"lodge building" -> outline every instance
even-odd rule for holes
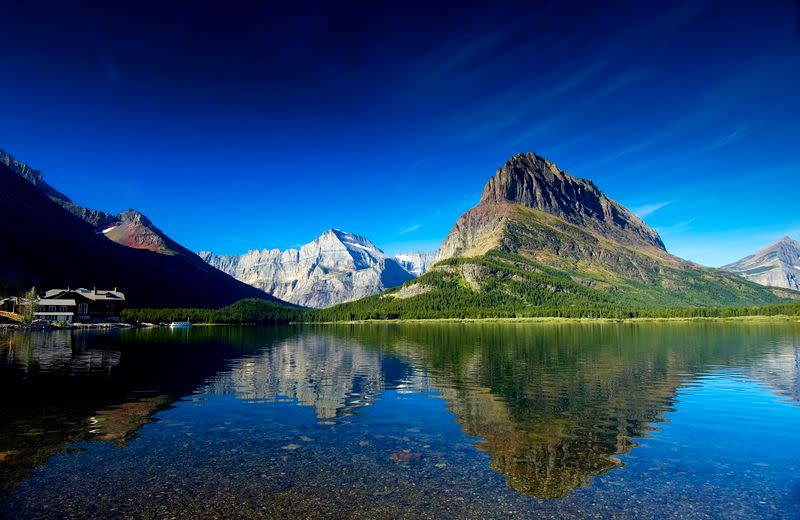
[[[119,316],[125,305],[125,295],[116,289],[112,290],[88,289],[81,288],[79,289],[51,289],[44,293],[44,298],[40,299],[35,315],[37,319],[41,319],[49,321],[91,322],[119,321]]]
[[[87,289],[83,288],[73,289],[53,289],[46,291],[43,297],[38,299],[33,319],[55,322],[113,322],[118,321],[125,304],[125,295],[116,289],[110,290]],[[3,310],[19,313],[28,304],[24,298],[7,298],[0,303]]]

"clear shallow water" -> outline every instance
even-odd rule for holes
[[[654,323],[650,324],[413,324],[268,328],[242,327],[195,328],[187,331],[137,330],[106,333],[41,333],[0,337],[0,517],[345,517],[473,517],[800,518],[800,323]]]

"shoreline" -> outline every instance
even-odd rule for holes
[[[757,315],[755,316],[716,317],[647,317],[625,318],[579,318],[557,317],[530,317],[508,318],[455,318],[405,319],[383,320],[379,319],[312,322],[301,322],[291,323],[295,325],[331,325],[386,324],[413,323],[603,323],[674,322],[729,321],[734,322],[789,322],[794,321],[800,323],[800,316],[780,315],[769,316]]]
[[[376,319],[309,322],[293,322],[281,324],[283,326],[332,325],[371,325],[380,324],[385,325],[412,324],[461,324],[484,323],[519,324],[569,324],[573,323],[590,324],[634,323],[677,323],[700,322],[754,322],[761,323],[784,322],[800,322],[800,316],[782,315],[765,316],[757,315],[752,316],[718,317],[648,317],[626,318],[579,318],[555,317],[482,318]],[[74,324],[67,326],[60,326],[37,324],[13,323],[9,324],[0,324],[0,332],[28,332],[74,330],[111,330],[145,328],[169,328],[164,326],[152,324],[106,323],[84,324]],[[280,325],[272,323],[251,323],[193,323],[192,327],[269,326]]]
[[[71,330],[106,330],[134,328],[141,328],[141,325],[137,325],[125,323],[82,323],[76,324],[58,325],[37,323],[33,324],[29,323],[4,323],[0,325],[0,331],[48,331]]]

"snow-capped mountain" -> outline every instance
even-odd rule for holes
[[[419,276],[425,273],[433,262],[437,252],[430,252],[414,251],[416,252],[400,253],[396,254],[394,258],[402,267],[415,276]]]
[[[387,256],[367,238],[335,229],[330,229],[313,241],[297,249],[252,250],[242,255],[219,256],[209,252],[199,252],[200,257],[211,265],[242,281],[289,302],[312,308],[322,308],[372,295],[410,280],[414,277],[394,259]]]

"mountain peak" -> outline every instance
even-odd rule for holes
[[[800,243],[788,236],[784,236],[771,244],[740,260],[721,268],[735,273],[750,280],[763,285],[800,290]]]
[[[131,222],[140,223],[147,226],[152,226],[152,222],[144,215],[140,212],[136,210],[131,208],[122,212],[118,216],[118,218],[123,221],[127,221]]]
[[[613,235],[617,239],[628,243],[643,242],[663,250],[664,246],[657,232],[648,226],[637,216],[601,192],[592,181],[575,177],[558,168],[554,163],[534,153],[514,154],[485,185],[479,205],[500,204],[517,204],[549,213],[578,226]]]
[[[315,239],[297,249],[277,250],[252,250],[245,254],[236,256],[218,256],[208,252],[200,252],[200,257],[208,263],[238,279],[292,303],[308,307],[324,307],[364,297],[401,284],[413,278],[395,259],[389,258],[367,238],[331,227]]]

